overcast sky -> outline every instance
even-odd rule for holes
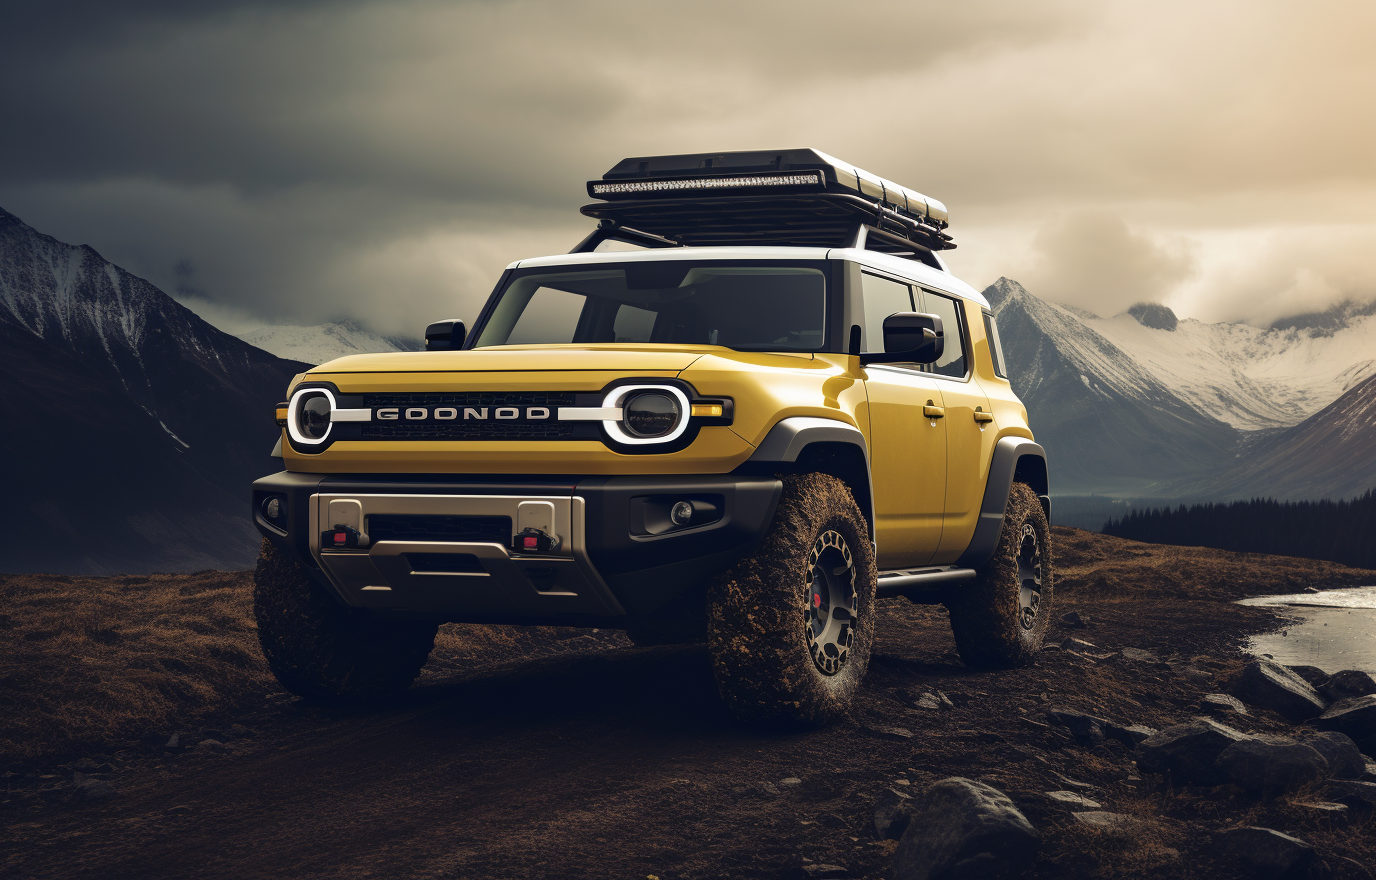
[[[627,155],[812,146],[943,200],[951,209],[954,271],[979,288],[1006,274],[1041,296],[1113,315],[1139,299],[1165,302],[1187,317],[1258,322],[1376,295],[1376,5],[1368,2],[941,2],[776,3],[388,2],[90,2],[48,2],[0,14],[0,206],[56,238],[90,245],[231,329],[347,318],[411,336],[437,317],[472,317],[504,265],[524,256],[567,251],[592,225],[578,213],[586,183]]]

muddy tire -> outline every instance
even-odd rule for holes
[[[866,522],[845,483],[824,474],[783,476],[783,491],[772,525],[756,552],[719,575],[708,589],[708,644],[719,692],[732,712],[743,720],[799,726],[821,726],[847,711],[865,675],[874,638],[877,571]]]
[[[986,668],[1009,668],[1031,665],[1039,651],[1051,616],[1054,582],[1051,539],[1046,515],[1035,492],[1023,483],[1012,484],[999,542],[991,560],[981,569],[975,582],[954,590],[947,601],[953,633],[961,659],[968,666]]]
[[[401,693],[415,680],[433,647],[438,624],[388,620],[344,607],[314,583],[298,563],[265,539],[255,571],[254,603],[260,644],[271,671],[286,691],[311,700],[333,702],[373,702]]]

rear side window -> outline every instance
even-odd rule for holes
[[[923,290],[923,299],[926,312],[937,315],[942,319],[944,335],[944,350],[940,360],[931,365],[932,372],[944,376],[955,378],[964,378],[967,372],[967,360],[963,343],[965,335],[963,331],[962,314],[963,310],[957,301],[949,297]]]
[[[896,313],[914,311],[909,285],[866,273],[862,277],[862,292],[864,307],[864,352],[884,352],[883,322],[886,317]]]
[[[991,355],[995,374],[1002,378],[1007,378],[1007,369],[996,322],[992,314],[984,313],[984,319],[987,337],[989,341]]]

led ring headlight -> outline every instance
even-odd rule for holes
[[[326,442],[333,427],[333,414],[337,407],[336,399],[328,389],[315,387],[298,390],[291,398],[288,409],[287,426],[290,437],[295,443],[307,446],[314,446]]]
[[[602,407],[621,409],[621,418],[617,420],[604,420],[603,425],[612,439],[619,443],[630,445],[667,443],[679,438],[688,428],[691,405],[685,393],[676,387],[667,385],[629,385],[613,389],[604,399]]]

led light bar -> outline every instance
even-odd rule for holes
[[[590,194],[597,196],[616,194],[671,191],[676,190],[702,190],[770,186],[820,186],[825,182],[819,171],[805,173],[775,174],[723,177],[711,177],[671,180],[647,180],[624,182],[592,182]]]

